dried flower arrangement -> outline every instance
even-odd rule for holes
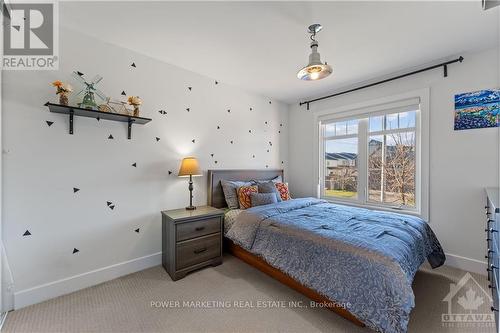
[[[127,100],[128,104],[133,106],[134,107],[133,116],[138,117],[139,115],[139,107],[142,103],[142,100],[138,97],[140,96],[129,96]]]
[[[57,80],[52,83],[53,86],[57,88],[56,95],[59,95],[59,104],[64,105],[68,105],[68,95],[73,91],[72,87],[68,84],[66,84],[59,80]]]

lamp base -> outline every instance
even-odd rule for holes
[[[196,206],[188,206],[184,209],[189,210],[196,210]]]

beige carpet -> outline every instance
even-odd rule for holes
[[[310,304],[306,298],[228,254],[223,264],[215,268],[211,267],[194,273],[174,283],[161,266],[155,267],[64,296],[9,313],[2,332],[372,332],[368,329],[358,327],[328,310],[307,308],[252,308],[244,305],[277,305],[266,301],[300,302]],[[492,328],[458,329],[442,328],[440,314],[446,311],[446,303],[441,302],[449,290],[449,283],[458,281],[465,272],[449,268],[441,268],[432,272],[418,271],[414,284],[416,307],[412,313],[409,332],[495,332]],[[219,308],[160,308],[151,306],[151,301],[198,301],[219,301]],[[474,275],[480,284],[488,290],[486,278]],[[220,308],[227,300],[233,305],[229,308]],[[234,308],[234,301],[242,301],[241,308]]]

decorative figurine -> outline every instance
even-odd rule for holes
[[[83,73],[77,72],[75,70],[72,74],[77,81],[83,85],[83,89],[76,94],[79,95],[84,93],[84,95],[81,103],[77,103],[79,107],[88,109],[97,110],[98,106],[95,100],[94,94],[96,95],[104,101],[108,100],[104,93],[95,87],[102,79],[101,75],[96,75],[93,80],[89,83],[83,79]]]

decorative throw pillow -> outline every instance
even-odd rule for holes
[[[238,195],[237,191],[239,187],[252,185],[252,183],[251,182],[239,181],[233,181],[221,180],[221,184],[223,191],[224,195],[228,208],[233,209],[238,209],[239,207]]]
[[[278,191],[279,191],[281,198],[283,201],[291,199],[291,197],[289,193],[288,184],[289,183],[275,183],[275,186]]]
[[[281,202],[282,201],[280,193],[276,187],[274,182],[273,181],[269,181],[267,182],[259,183],[258,186],[258,192],[261,193],[275,193],[277,198],[278,202]]]
[[[250,195],[252,207],[276,203],[278,202],[277,197],[279,196],[275,193],[251,193]]]
[[[255,185],[252,185],[248,186],[242,186],[238,188],[238,195],[239,205],[240,209],[246,209],[251,207],[252,206],[251,201],[251,196],[250,198],[251,193],[258,193],[258,187]]]

